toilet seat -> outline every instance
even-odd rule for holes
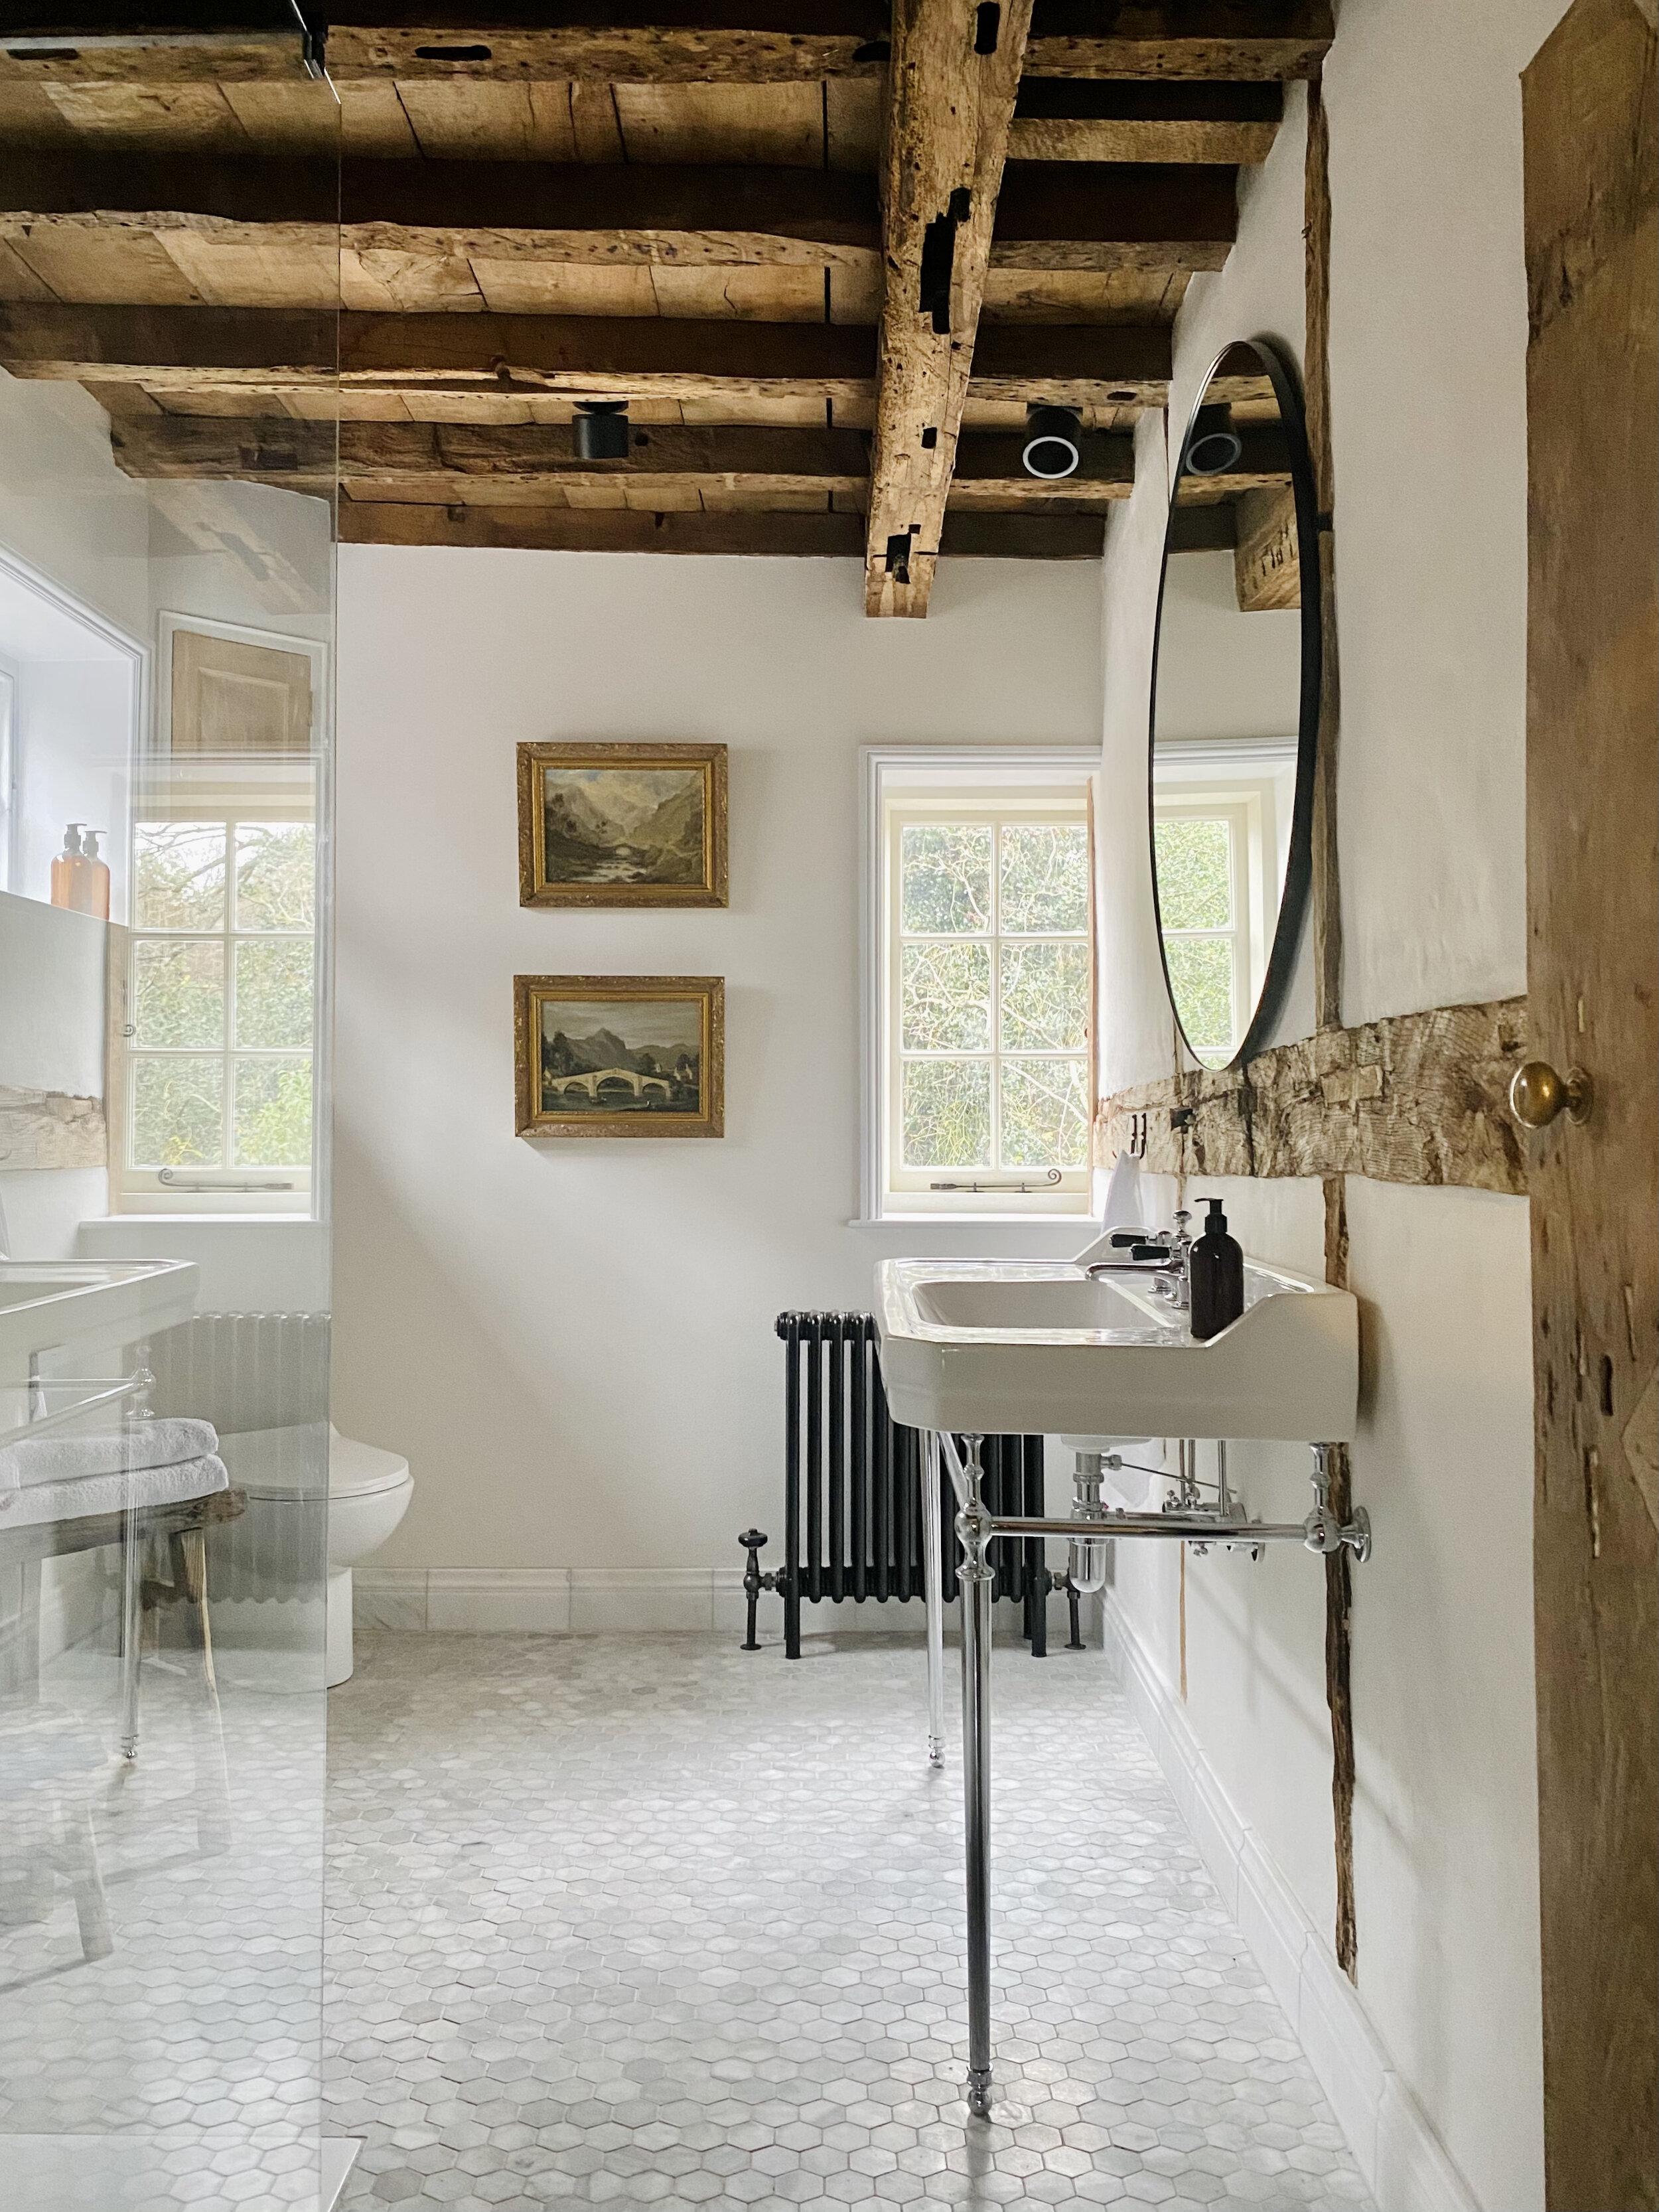
[[[319,1424],[306,1424],[225,1435],[221,1439],[221,1452],[234,1484],[253,1498],[278,1499],[318,1495],[323,1488],[320,1467],[322,1433]],[[331,1422],[327,1428],[327,1492],[331,1498],[368,1497],[396,1488],[410,1480],[408,1460],[396,1453],[339,1435]]]

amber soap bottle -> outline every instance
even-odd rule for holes
[[[1192,1246],[1189,1257],[1191,1334],[1195,1340],[1205,1340],[1217,1334],[1241,1316],[1243,1307],[1243,1259],[1241,1247],[1229,1233],[1222,1200],[1213,1197],[1207,1201],[1207,1215],[1201,1235]]]

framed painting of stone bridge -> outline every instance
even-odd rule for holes
[[[724,981],[719,977],[520,975],[514,977],[517,1134],[531,1137],[720,1137],[723,1133]]]

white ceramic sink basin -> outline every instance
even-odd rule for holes
[[[876,1305],[884,1388],[894,1419],[916,1428],[992,1433],[1104,1434],[1345,1442],[1354,1436],[1358,1376],[1357,1304],[1351,1293],[1246,1260],[1244,1312],[1237,1322],[1206,1343],[1193,1340],[1184,1316],[1133,1279],[1094,1279],[1068,1263],[896,1260],[878,1267]]]
[[[28,1261],[0,1259],[0,1387],[17,1387],[27,1380],[29,1358],[72,1346],[98,1352],[175,1325],[190,1317],[196,1306],[198,1269],[194,1262],[172,1261]]]

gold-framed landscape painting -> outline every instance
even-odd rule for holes
[[[724,744],[521,743],[517,749],[520,900],[521,905],[599,907],[725,906],[727,902],[727,758]]]
[[[723,1135],[724,981],[720,977],[520,975],[514,977],[517,1134],[535,1137],[720,1137]]]

